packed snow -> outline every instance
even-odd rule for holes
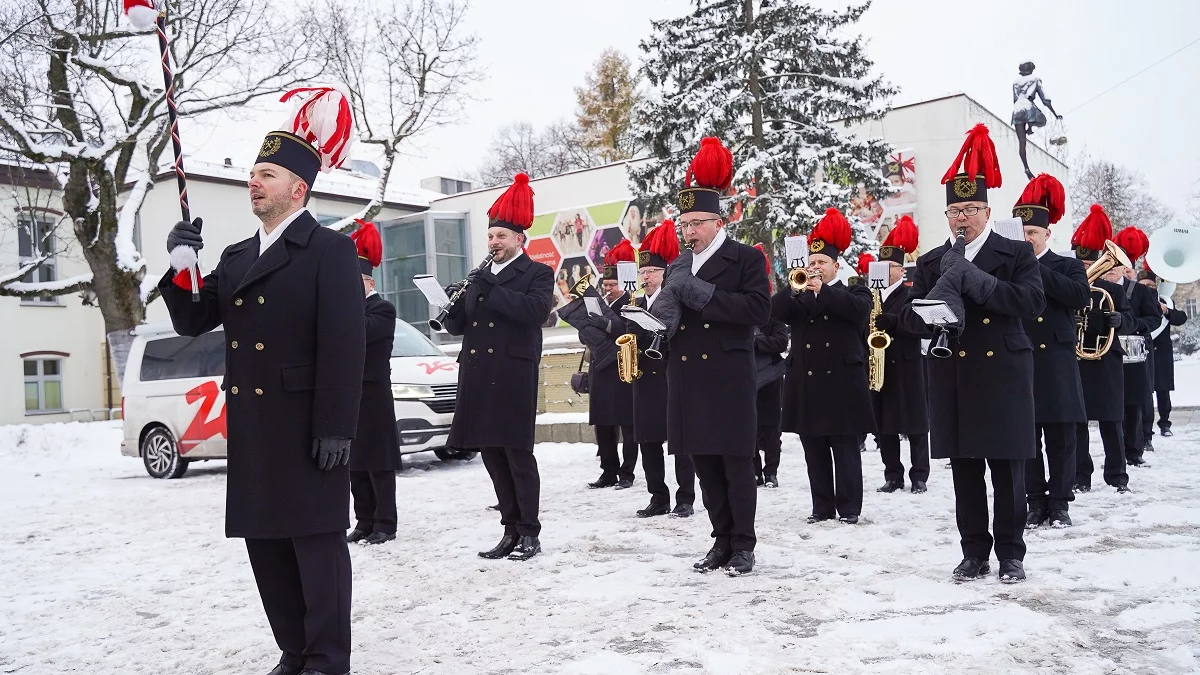
[[[882,478],[877,453],[864,454],[865,502],[861,525],[804,524],[810,505],[801,449],[794,436],[785,437],[780,489],[759,491],[757,569],[748,578],[695,574],[689,567],[711,544],[704,510],[691,519],[637,519],[633,512],[648,502],[640,466],[634,490],[585,490],[598,471],[594,445],[544,444],[536,449],[543,477],[543,554],[527,563],[479,560],[474,552],[494,545],[500,533],[490,482],[480,462],[444,464],[424,455],[413,457],[396,481],[402,507],[399,540],[379,547],[352,547],[355,581],[353,628],[355,673],[513,673],[738,675],[793,673],[1193,673],[1200,669],[1200,426],[1179,425],[1173,438],[1158,438],[1149,469],[1131,469],[1132,495],[1101,487],[1076,499],[1071,511],[1076,527],[1028,533],[1027,583],[1009,587],[991,579],[957,586],[948,573],[960,559],[948,469],[934,460],[928,495],[874,493]],[[165,481],[148,478],[138,460],[119,455],[120,423],[0,427],[0,493],[5,535],[0,541],[0,673],[265,674],[278,658],[241,542],[223,538],[224,463],[194,464],[182,480]],[[1093,430],[1091,453],[1100,458],[1099,438]]]

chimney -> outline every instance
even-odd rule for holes
[[[225,158],[224,161],[224,166],[227,167],[233,167],[232,163],[231,158]]]

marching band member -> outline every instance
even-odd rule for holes
[[[910,465],[909,476],[912,494],[925,493],[930,469],[926,368],[921,349],[921,335],[906,331],[897,319],[909,301],[910,288],[904,284],[906,255],[917,249],[919,233],[910,216],[904,215],[899,218],[880,250],[880,261],[889,264],[889,285],[881,291],[882,311],[875,321],[876,329],[890,334],[892,342],[885,352],[885,372],[882,390],[871,394],[879,432],[876,436],[884,466],[885,483],[876,491],[888,493],[904,489],[904,468],[901,458],[901,435],[906,435],[910,448]]]
[[[1170,326],[1182,326],[1187,320],[1187,314],[1174,307],[1174,301],[1169,297],[1160,296],[1159,300],[1162,316],[1159,326],[1152,335],[1153,345],[1154,372],[1153,379],[1159,415],[1158,425],[1160,434],[1165,437],[1172,436],[1170,416],[1172,405],[1170,392],[1174,390],[1174,357]],[[1144,269],[1138,273],[1138,282],[1158,292],[1158,276],[1146,265]],[[1143,428],[1146,438],[1151,438],[1153,434],[1154,411],[1152,407],[1143,411]]]
[[[493,549],[479,553],[480,558],[526,560],[541,552],[539,519],[540,477],[533,450],[543,326],[553,306],[553,272],[548,266],[531,260],[523,251],[527,230],[533,222],[533,194],[527,174],[518,173],[512,184],[489,209],[488,248],[493,256],[490,265],[473,270],[467,279],[446,289],[449,295],[467,283],[470,288],[450,312],[444,325],[451,335],[463,336],[457,401],[447,446],[479,450],[496,492],[504,535]]]
[[[1028,510],[1025,528],[1032,529],[1047,523],[1053,527],[1071,526],[1068,508],[1073,496],[1076,463],[1077,429],[1086,419],[1083,390],[1075,355],[1077,313],[1088,305],[1090,292],[1085,269],[1078,259],[1061,256],[1050,250],[1048,242],[1052,226],[1060,220],[1065,208],[1065,189],[1056,178],[1043,173],[1034,178],[1027,186],[1011,212],[1022,221],[1025,238],[1031,245],[1038,261],[1046,302],[1045,310],[1036,317],[1023,320],[1025,331],[1034,345],[1034,393],[1037,449],[1035,457],[1026,462],[1025,486]],[[1045,437],[1045,453],[1041,448]],[[1087,452],[1086,441],[1082,451]]]
[[[782,381],[786,368],[782,354],[788,349],[789,333],[786,323],[773,318],[764,325],[755,328],[756,381],[758,389],[756,405],[758,430],[754,463],[757,485],[777,489],[779,483],[777,474],[781,455],[781,407]],[[760,243],[755,245],[764,254],[769,285],[772,277],[770,259]]]
[[[945,177],[949,241],[918,258],[910,295],[914,300],[950,292],[961,296],[963,312],[961,332],[950,341],[952,351],[948,358],[928,360],[931,456],[951,459],[957,521],[964,558],[952,573],[955,580],[970,581],[990,573],[989,556],[994,547],[999,563],[999,579],[1009,584],[1025,580],[1023,532],[1026,515],[1024,463],[1035,455],[1035,419],[1033,399],[1033,347],[1022,326],[1022,319],[1039,315],[1046,304],[1037,261],[1027,244],[1009,240],[992,230],[986,191],[1002,184],[993,144],[984,125],[975,125]],[[989,467],[994,495],[994,537],[990,532],[985,473]],[[912,310],[900,318],[915,333],[923,329],[925,322]]]
[[[692,457],[713,530],[714,545],[693,568],[703,572],[724,568],[731,574],[748,574],[754,566],[756,492],[752,458],[755,446],[757,393],[753,347],[753,329],[769,319],[769,288],[759,251],[728,236],[719,201],[722,193],[730,187],[733,175],[732,155],[715,137],[705,137],[685,176],[685,187],[678,192],[679,227],[690,250],[680,255],[668,268],[662,290],[677,297],[681,312],[677,329],[671,338],[668,371],[668,442],[672,454]]]
[[[808,279],[804,289],[783,288],[772,299],[772,317],[789,325],[793,338],[783,396],[782,430],[799,434],[804,449],[814,510],[808,520],[809,524],[838,517],[845,524],[857,524],[861,513],[863,488],[859,437],[876,430],[868,388],[865,338],[873,297],[865,282],[848,286],[838,281],[839,256],[850,245],[852,234],[850,224],[838,210],[830,207],[809,235]]]
[[[1118,267],[1109,272],[1108,278],[1119,285],[1128,301],[1136,324],[1136,334],[1142,337],[1146,345],[1146,357],[1144,361],[1124,364],[1125,378],[1125,401],[1124,438],[1126,461],[1129,466],[1149,468],[1143,457],[1147,441],[1142,432],[1142,417],[1145,400],[1152,396],[1153,388],[1152,332],[1161,324],[1162,313],[1156,291],[1136,282],[1132,269]],[[1137,259],[1144,255],[1148,247],[1148,237],[1138,228],[1128,225],[1114,236],[1113,242],[1125,251],[1131,263],[1136,266]]]

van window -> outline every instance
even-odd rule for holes
[[[397,320],[393,340],[392,357],[442,356],[446,355],[422,333],[408,323],[402,320]]]
[[[145,381],[153,381],[185,378],[208,377],[220,377],[224,375],[225,367],[225,343],[223,331],[207,333],[196,338],[184,337],[172,337],[147,341],[140,369],[140,380]]]

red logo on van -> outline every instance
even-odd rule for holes
[[[209,381],[201,384],[186,393],[186,401],[190,404],[198,400],[200,401],[199,409],[190,424],[181,436],[179,443],[181,455],[195,448],[199,443],[219,435],[223,438],[227,438],[226,427],[226,407],[222,405],[219,413],[214,419],[208,420],[220,394],[219,387],[215,381]]]
[[[428,376],[440,370],[453,371],[457,364],[454,362],[418,362],[418,365],[424,367],[426,370]]]

